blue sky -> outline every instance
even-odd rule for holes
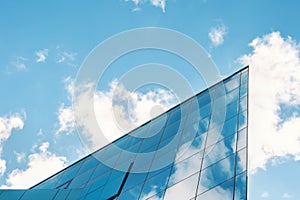
[[[223,76],[228,76],[245,65],[250,65],[250,92],[253,97],[250,101],[250,127],[252,155],[251,160],[250,191],[251,199],[300,199],[300,194],[297,185],[300,174],[300,141],[300,116],[300,57],[299,52],[300,30],[296,21],[300,16],[298,9],[300,5],[297,1],[253,1],[188,0],[109,0],[81,2],[82,1],[56,1],[42,2],[34,0],[24,2],[20,1],[8,1],[0,3],[0,89],[1,93],[0,110],[0,183],[3,187],[27,187],[38,181],[32,174],[40,174],[41,179],[82,157],[86,152],[74,128],[72,109],[72,84],[81,65],[89,52],[106,39],[120,32],[135,28],[150,27],[159,27],[173,29],[187,35],[196,41],[209,53]],[[195,91],[200,91],[206,87],[199,78],[192,76],[188,64],[176,60],[170,61],[171,55],[158,52],[144,52],[131,55],[114,64],[111,71],[102,83],[98,85],[97,98],[99,106],[109,104],[116,79],[129,68],[123,67],[124,64],[133,66],[149,62],[165,63],[175,67],[178,71],[189,78]],[[150,116],[144,114],[151,111],[143,108],[160,104],[164,109],[174,104],[172,94],[163,90],[152,92],[143,90],[134,92],[122,91],[131,96],[137,105],[132,118],[138,123],[147,120]],[[107,123],[104,128],[107,132],[116,130]],[[98,118],[106,117],[107,110],[102,111]]]

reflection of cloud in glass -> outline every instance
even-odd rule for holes
[[[200,194],[213,187],[233,177],[234,175],[234,154],[222,160],[217,163],[216,163],[205,169],[201,172],[200,181],[198,188],[198,193]]]

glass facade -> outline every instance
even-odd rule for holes
[[[66,199],[92,199],[105,199],[130,200],[134,199],[149,200],[172,200],[176,199],[185,200],[234,200],[240,200],[247,199],[247,149],[248,85],[248,66],[208,89],[203,91],[159,116],[108,145],[82,159],[40,183],[27,190],[0,190],[0,199],[17,199],[21,200],[30,199],[49,199],[53,200]]]

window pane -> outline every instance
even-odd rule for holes
[[[246,172],[245,172],[241,174],[236,177],[235,190],[234,199],[237,200],[245,200],[247,199],[246,195],[247,195],[246,189],[247,191],[247,181]]]
[[[236,170],[236,174],[238,174],[246,170],[246,166],[247,162],[246,161],[247,157],[246,159],[247,153],[246,148],[245,148],[241,150],[237,153],[237,161]]]
[[[150,193],[151,195],[151,196],[156,194],[159,193],[166,188],[166,186],[170,172],[170,168],[168,168],[168,169],[160,173],[155,176],[152,177],[146,181],[142,190],[141,196],[143,200],[144,199],[146,198],[147,195],[148,197]]]
[[[174,185],[166,190],[164,200],[173,200],[178,199],[187,200],[191,198],[195,197],[196,190],[199,173],[196,173],[196,174]]]
[[[234,154],[222,160],[201,171],[200,180],[200,182],[198,188],[198,194],[200,194],[227,180],[228,180],[234,176],[234,166],[235,154]]]
[[[237,150],[239,150],[245,147],[246,147],[247,143],[247,130],[245,129],[241,129],[243,130],[239,131],[238,135],[238,139]]]
[[[223,140],[219,141],[218,143],[214,144],[209,147],[207,147],[205,152],[204,161],[202,168],[205,168],[209,166],[234,153],[236,147],[235,138],[236,135],[233,135],[228,137]]]
[[[178,163],[175,163],[172,170],[168,185],[168,187],[173,185],[181,181],[191,175],[195,173],[200,171],[201,163],[203,154],[199,153],[196,154]]]
[[[84,186],[89,179],[94,170],[94,168],[91,169],[74,178],[70,184],[68,188],[80,188]]]
[[[197,196],[196,200],[231,200],[233,199],[233,195],[234,181],[235,180],[231,179],[230,180],[223,183],[209,190],[208,191]]]
[[[239,130],[240,130],[246,127],[247,125],[247,111],[245,111],[239,114]]]

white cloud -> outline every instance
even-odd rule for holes
[[[36,62],[40,63],[38,62],[45,62],[48,55],[48,49],[42,49],[44,50],[40,50],[36,52],[35,53],[36,57],[37,55]]]
[[[74,80],[69,76],[65,78],[64,79],[63,81],[65,85],[65,89],[66,89],[68,93],[68,97],[71,102],[72,97],[74,93]]]
[[[282,109],[282,105],[289,107],[293,110],[296,106],[300,106],[300,63],[299,52],[300,48],[298,44],[289,37],[283,38],[278,31],[256,38],[249,44],[253,49],[252,53],[240,57],[239,61],[244,65],[250,65],[250,70],[249,93],[250,97],[249,106],[249,148],[250,168],[254,173],[257,168],[266,169],[266,165],[269,161],[273,164],[292,158],[295,160],[300,160],[300,115],[296,111],[292,113],[288,114],[286,109]]]
[[[6,116],[0,117],[0,178],[5,173],[6,169],[6,160],[1,159],[1,156],[3,147],[3,143],[11,136],[13,129],[21,130],[24,126],[24,121],[23,121],[26,116],[25,112],[21,113],[23,114],[17,113]]]
[[[215,27],[212,27],[209,33],[208,32],[208,36],[213,46],[217,47],[218,46],[222,45],[224,41],[224,37],[228,32],[228,28],[223,24],[219,25]]]
[[[21,71],[26,70],[26,65],[25,63],[28,59],[21,56],[17,57],[14,61],[11,62],[13,66],[14,65],[18,71]]]
[[[3,141],[7,140],[10,136],[12,132],[13,129],[23,129],[24,123],[25,113],[21,114],[20,113],[16,113],[9,116],[0,117],[0,145],[1,145]]]
[[[293,196],[288,193],[284,193],[282,196],[282,198],[287,199],[289,199],[293,197]]]
[[[4,172],[5,174],[6,168],[6,160],[0,159],[0,176],[3,176]]]
[[[73,132],[75,128],[75,121],[72,107],[66,107],[63,103],[59,109],[58,114],[59,125],[59,129],[56,132],[56,134],[64,133],[69,134]]]
[[[72,133],[75,129],[75,120],[73,110],[71,106],[66,106],[63,104],[62,104],[59,109],[58,114],[59,128],[56,132],[56,134],[63,133],[63,132],[68,134]],[[63,80],[63,81],[65,85],[65,89],[67,90],[68,94],[68,100],[71,102],[74,91],[74,80],[69,76]]]
[[[66,51],[62,51],[64,52],[60,52],[59,55],[59,60],[58,58],[57,63],[62,63],[66,62],[70,64],[70,62],[74,61],[76,57],[77,54],[75,53],[68,52]]]
[[[99,126],[102,132],[109,141],[113,141],[134,128],[149,120],[158,114],[164,112],[166,109],[175,104],[176,100],[171,92],[161,89],[151,91],[144,93],[129,91],[121,85],[118,87],[118,82],[113,80],[108,91],[96,91],[95,93],[90,89],[94,86],[91,82],[79,90],[84,91],[77,98],[78,101],[73,106],[81,117],[76,121],[77,125],[83,129],[82,131],[86,138],[86,142],[90,142],[93,150],[98,148],[106,144],[99,134]],[[94,110],[89,113],[86,102],[88,102],[90,98],[94,98]],[[96,116],[97,122],[93,123],[94,115]]]
[[[14,151],[14,153],[16,157],[17,162],[20,163],[23,161],[24,161],[25,157],[25,153],[23,152],[17,153],[19,152]]]
[[[166,8],[166,0],[123,0],[126,2],[133,2],[135,4],[135,8],[131,10],[134,11],[139,11],[142,9],[139,6],[139,5],[144,4],[149,2],[151,5],[159,8],[164,12],[165,12]]]
[[[39,148],[39,150],[43,153],[45,153],[49,147],[49,142],[44,142]]]
[[[28,188],[50,176],[62,169],[66,166],[67,161],[66,157],[62,156],[58,156],[52,152],[48,151],[49,143],[45,141],[39,148],[40,151],[29,155],[28,158],[29,161],[27,165],[27,169],[23,170],[19,169],[15,169],[8,174],[8,178],[6,180],[6,184],[1,186],[1,188],[27,189]]]
[[[262,198],[269,198],[270,196],[270,194],[269,193],[265,191],[265,193],[264,191],[261,195]]]
[[[161,8],[163,12],[165,12],[166,4],[166,0],[151,0],[151,3],[153,6]]]

